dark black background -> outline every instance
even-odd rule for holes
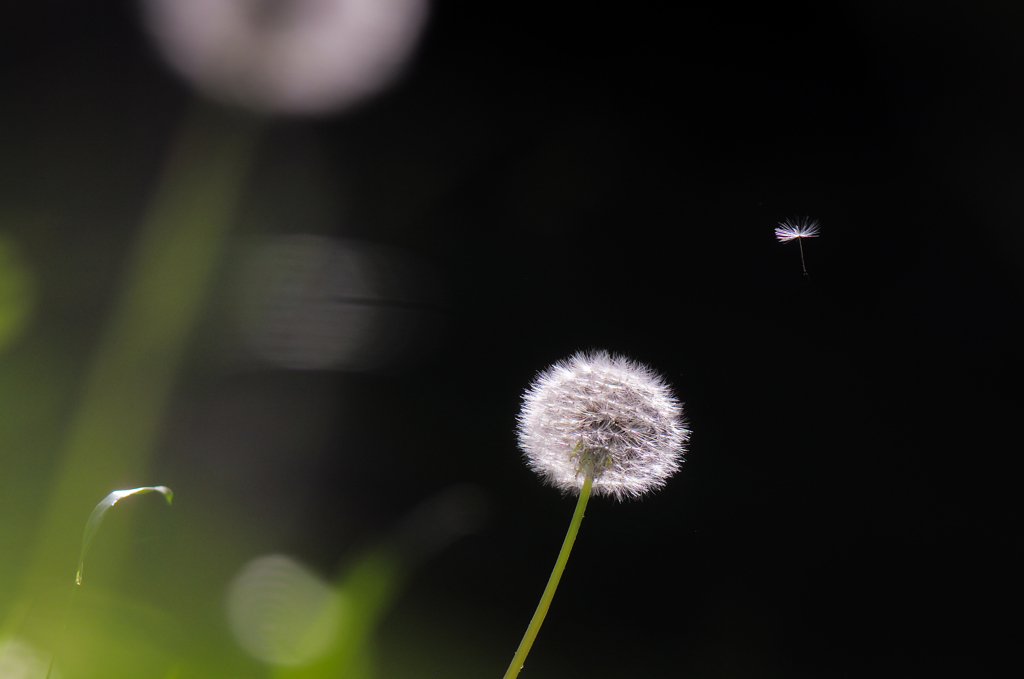
[[[345,555],[349,538],[370,540],[425,497],[455,482],[479,485],[491,508],[484,526],[425,565],[384,631],[397,637],[424,620],[493,659],[493,676],[503,671],[540,593],[572,510],[572,500],[541,486],[521,462],[513,434],[520,394],[538,370],[580,349],[602,348],[627,354],[663,372],[685,404],[693,435],[684,469],[665,489],[638,502],[594,501],[528,669],[559,677],[907,676],[952,666],[981,671],[1019,628],[996,621],[1010,607],[1002,584],[1019,531],[1015,503],[1020,443],[1007,435],[1019,418],[1024,171],[1021,107],[1024,15],[1011,3],[780,4],[755,10],[738,5],[599,4],[438,2],[414,63],[392,90],[343,115],[269,121],[253,186],[312,155],[344,177],[344,218],[319,230],[401,247],[432,264],[446,292],[442,333],[416,363],[383,375],[232,373],[219,367],[203,340],[217,333],[212,313],[194,346],[173,424],[196,402],[216,402],[220,393],[259,393],[276,403],[310,392],[344,405],[325,459],[282,482],[277,503],[297,505],[302,522],[268,541],[330,571]],[[55,1],[5,7],[1,64],[8,141],[0,192],[66,212],[101,214],[108,203],[136,206],[100,228],[25,232],[26,248],[53,271],[51,333],[69,332],[87,347],[98,329],[166,145],[193,94],[159,62],[128,3]],[[776,243],[772,228],[783,218],[820,219],[822,237],[804,242],[810,279],[802,277],[797,245]],[[61,296],[68,266],[86,270],[87,290]],[[81,159],[100,157],[105,173],[90,174]],[[303,227],[281,219],[271,230],[298,233]],[[259,504],[241,487],[238,502]]]

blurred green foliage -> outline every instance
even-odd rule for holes
[[[33,273],[12,239],[0,232],[0,354],[23,334],[30,320],[35,300],[35,283]]]
[[[396,548],[392,538],[364,550],[328,585],[345,605],[332,612],[334,620],[306,620],[298,635],[332,634],[316,656],[297,666],[273,666],[246,655],[227,628],[224,603],[226,584],[259,542],[259,527],[240,523],[220,506],[198,498],[181,497],[172,517],[153,511],[158,502],[141,501],[120,512],[88,514],[98,498],[115,488],[157,482],[150,467],[187,345],[216,281],[257,147],[261,123],[221,109],[197,103],[187,115],[175,139],[129,256],[108,318],[84,372],[51,340],[23,341],[35,302],[35,277],[13,239],[0,237],[0,470],[0,679],[40,679],[57,648],[53,678],[72,679],[270,679],[386,679],[385,665],[401,667],[401,662],[380,663],[379,624],[393,607],[419,558]],[[90,546],[90,574],[80,588],[73,585],[76,548]],[[95,532],[96,517],[105,517],[103,531]],[[82,524],[88,524],[86,544],[82,545]],[[406,666],[398,676],[413,677]]]

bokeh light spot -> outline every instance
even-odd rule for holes
[[[230,583],[227,601],[227,615],[232,632],[243,649],[255,658],[272,665],[291,666],[304,664],[326,654],[337,637],[344,604],[341,594],[320,577],[292,558],[282,555],[268,555],[251,560]]]
[[[49,661],[36,648],[26,641],[17,637],[13,637],[5,639],[0,639],[0,679],[45,679]],[[63,676],[56,664],[50,676],[53,679],[59,679]]]
[[[415,351],[435,315],[438,295],[428,270],[413,259],[391,249],[360,242],[306,235],[273,238],[246,251],[240,277],[240,320],[242,339],[251,358],[282,368],[316,370],[371,371],[384,368]]]

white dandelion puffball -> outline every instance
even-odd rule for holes
[[[819,222],[806,217],[801,219],[793,220],[788,219],[779,223],[775,230],[775,236],[781,242],[786,242],[797,239],[815,237],[819,236]]]
[[[540,373],[525,394],[523,406],[518,418],[518,440],[530,467],[548,483],[565,492],[579,493],[588,470],[594,475],[593,495],[610,495],[619,500],[638,497],[651,490],[662,487],[668,478],[679,469],[690,433],[683,418],[682,407],[662,378],[650,368],[624,357],[600,351],[588,353],[580,352]]]

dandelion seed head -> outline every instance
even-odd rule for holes
[[[683,417],[682,407],[662,377],[646,366],[622,356],[597,351],[578,353],[540,373],[526,392],[518,419],[518,440],[530,467],[549,484],[565,492],[578,493],[589,469],[594,475],[592,494],[612,496],[619,500],[638,497],[665,484],[666,480],[679,469],[690,433]]]
[[[775,230],[775,235],[780,242],[787,242],[796,239],[802,238],[817,237],[819,234],[819,221],[806,217],[792,220],[788,219],[779,223]]]

